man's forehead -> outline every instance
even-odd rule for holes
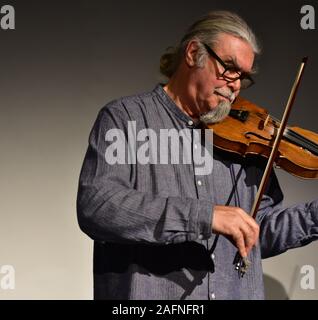
[[[231,62],[237,67],[241,70],[245,72],[250,72],[253,66],[254,58],[254,53],[252,48],[250,44],[245,40],[235,36],[227,34],[221,34],[218,38],[217,43],[215,47],[219,56],[226,62]]]

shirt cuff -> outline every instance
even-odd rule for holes
[[[213,208],[214,206],[212,202],[204,201],[199,199],[197,207],[197,213],[190,218],[189,224],[189,228],[188,241],[201,240],[205,240],[209,239],[212,235],[212,230]]]

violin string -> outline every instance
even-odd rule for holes
[[[302,147],[304,147],[310,151],[318,155],[318,144],[308,139],[296,132],[287,127],[284,133],[284,135],[285,137],[290,139],[291,141],[296,143]],[[280,125],[280,120],[272,116],[271,115],[272,120],[273,120],[278,124]]]
[[[312,146],[313,148],[317,148],[318,146],[316,143],[308,139],[294,131],[290,129],[287,129],[286,132],[286,134],[290,134],[288,135],[295,137],[293,138],[300,140],[298,141],[302,141],[307,144]]]
[[[318,148],[316,144],[299,135],[293,131],[289,129],[284,133],[284,137],[298,145],[317,155],[318,155]]]
[[[300,139],[302,139],[302,140],[307,142],[308,143],[309,143],[318,148],[318,144],[313,141],[308,139],[309,138],[306,138],[300,134],[290,129],[290,127],[286,127],[289,129],[287,131],[293,132],[291,133],[296,136]],[[271,117],[272,119],[280,125],[280,120],[279,120],[276,118],[272,116]]]
[[[303,141],[305,143],[312,145],[313,148],[317,148],[318,150],[318,144],[308,139],[296,132],[292,130],[288,127],[287,126],[286,133],[283,133],[287,135],[289,134],[291,136],[296,137],[294,138]],[[279,124],[280,124],[280,121],[276,118],[271,116],[272,119]]]

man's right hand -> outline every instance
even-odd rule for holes
[[[212,226],[212,230],[214,233],[221,234],[228,238],[238,249],[242,258],[247,257],[253,246],[257,244],[259,236],[259,227],[255,220],[249,215],[245,211],[238,207],[224,206],[214,206],[214,212]]]

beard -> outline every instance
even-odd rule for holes
[[[231,102],[229,101],[221,101],[217,106],[216,108],[208,112],[201,115],[200,117],[200,121],[206,124],[212,124],[217,123],[222,121],[228,116],[231,109]]]
[[[221,95],[228,98],[230,100],[228,101],[222,101],[212,110],[205,113],[200,116],[200,121],[206,124],[212,124],[217,123],[222,121],[229,115],[231,108],[231,106],[235,99],[235,95],[230,89],[226,88],[218,88],[216,89],[215,89],[214,93]]]

